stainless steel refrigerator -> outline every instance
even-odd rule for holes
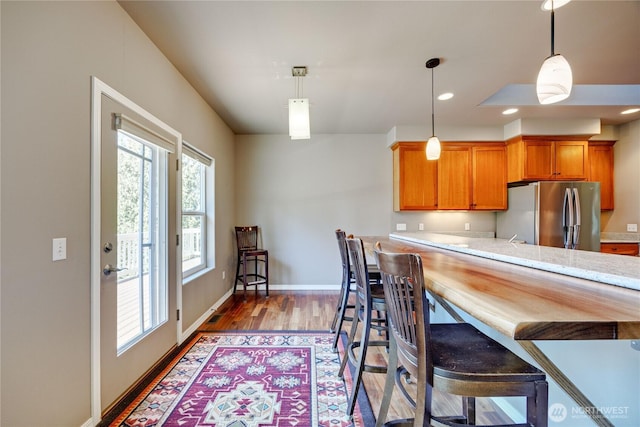
[[[600,183],[579,181],[542,181],[508,189],[508,211],[497,212],[496,237],[517,240],[532,244],[572,249],[600,251]]]

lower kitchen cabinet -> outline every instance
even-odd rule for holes
[[[638,256],[639,254],[639,243],[601,243],[601,247],[600,252],[607,253],[623,255]]]

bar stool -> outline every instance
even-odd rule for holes
[[[404,389],[401,378],[406,372],[414,377],[418,385],[415,406],[415,418],[410,420],[396,420],[383,425],[442,426],[475,426],[475,397],[522,396],[527,398],[526,423],[508,425],[511,427],[547,427],[548,387],[545,373],[523,360],[506,348],[467,323],[431,324],[425,286],[422,259],[418,254],[392,254],[382,252],[378,243],[374,255],[381,272],[391,331],[389,353],[389,363],[382,400],[376,426],[382,426],[386,418],[395,382],[399,389]],[[436,416],[431,413],[432,393],[433,388],[463,397],[463,415]]]
[[[336,309],[329,331],[335,334],[332,348],[334,352],[337,352],[337,347],[344,321],[353,322],[352,310],[355,308],[355,304],[349,304],[349,297],[355,290],[355,280],[348,252],[346,241],[346,232],[338,228],[335,233],[340,255],[342,272],[340,292]],[[374,284],[381,284],[381,278],[376,264],[367,265],[368,269],[370,282]]]
[[[255,286],[255,292],[257,296],[258,285],[265,284],[266,298],[269,298],[268,261],[268,251],[258,247],[258,226],[235,226],[237,249],[237,267],[233,293],[235,294],[238,282],[242,282],[244,293],[244,301],[246,301],[246,291],[248,286]],[[264,273],[259,272],[258,264],[262,263]],[[253,262],[253,271],[248,270],[248,265]]]
[[[381,373],[387,373],[387,365],[373,365],[365,363],[369,346],[383,346],[387,348],[389,344],[386,314],[386,307],[384,291],[381,285],[371,282],[365,258],[364,247],[361,240],[350,236],[346,241],[352,265],[356,286],[356,300],[353,319],[347,345],[344,354],[338,376],[342,378],[347,361],[354,367],[353,384],[348,403],[346,414],[352,417],[361,383],[363,372]],[[371,328],[385,334],[385,340],[371,340]],[[359,322],[362,322],[362,329],[359,341],[355,337]]]

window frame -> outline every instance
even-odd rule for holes
[[[200,204],[201,210],[184,210],[184,204],[181,207],[181,215],[183,220],[186,217],[199,217],[201,225],[200,248],[200,263],[184,271],[184,263],[183,252],[186,241],[184,234],[183,221],[181,220],[181,255],[182,284],[184,285],[193,279],[209,271],[214,268],[214,256],[215,250],[213,244],[214,240],[212,230],[214,229],[213,225],[213,177],[214,163],[213,159],[187,142],[183,140],[182,149],[181,168],[181,173],[184,174],[184,163],[185,157],[199,163],[201,168],[200,178],[201,182],[200,189]],[[181,190],[183,193],[181,199],[184,203],[184,183]]]

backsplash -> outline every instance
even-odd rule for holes
[[[600,237],[601,241],[624,242],[628,241],[631,242],[640,242],[640,233],[618,232],[601,232]]]

